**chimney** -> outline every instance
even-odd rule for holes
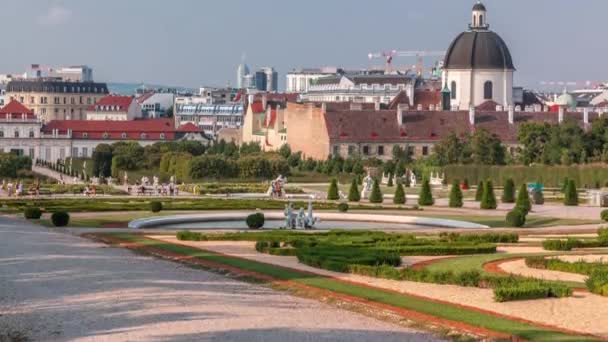
[[[254,102],[255,98],[256,97],[252,94],[248,94],[248,103],[251,104]]]
[[[514,109],[512,105],[508,107],[508,120],[509,124],[513,125],[514,123]]]
[[[471,105],[469,108],[469,121],[471,125],[475,125],[475,107]]]
[[[564,120],[564,107],[562,106],[559,107],[558,118],[558,123],[562,123]]]
[[[262,103],[264,110],[267,106],[267,96],[268,95],[264,94],[262,96]]]
[[[323,102],[321,106],[321,109],[323,113],[327,112],[327,106],[325,102]]]
[[[586,129],[589,124],[589,108],[587,107],[586,106],[583,110],[583,121]]]
[[[375,110],[378,111],[380,110],[380,101],[375,101],[374,106],[375,104]]]
[[[397,117],[398,125],[401,126],[403,125],[403,121],[404,109],[405,106],[401,105],[403,104],[398,104],[397,113]]]

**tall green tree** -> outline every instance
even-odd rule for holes
[[[503,191],[502,197],[501,199],[503,203],[514,203],[515,201],[515,186],[514,182],[512,178],[510,178],[505,181]]]
[[[336,178],[333,178],[330,184],[327,194],[327,199],[330,200],[338,200],[340,199],[338,187],[337,180]]]
[[[351,186],[349,190],[348,200],[351,202],[359,202],[360,200],[360,193],[358,189],[358,183],[357,178],[354,178],[351,184]]]
[[[489,180],[485,182],[485,184],[481,202],[480,204],[480,208],[488,210],[497,208],[497,203],[493,188],[493,183]]]
[[[425,178],[423,181],[421,189],[419,196],[418,203],[421,206],[432,206],[434,203],[434,201],[430,185],[429,179]]]
[[[564,200],[564,205],[569,206],[578,206],[579,202],[578,195],[576,187],[576,184],[574,180],[569,180],[568,185],[566,189]]]
[[[373,183],[372,189],[369,200],[372,203],[383,203],[383,195],[381,191],[379,183],[377,179],[375,179]]]
[[[449,197],[449,207],[454,208],[461,208],[463,205],[463,195],[459,185],[458,182],[454,182],[452,185]]]
[[[406,203],[406,197],[403,185],[401,183],[397,183],[397,184],[393,200],[394,205],[395,204],[402,205]]]
[[[483,194],[484,188],[484,183],[483,181],[479,181],[479,182],[476,189],[475,197],[475,201],[480,202],[481,202]]]

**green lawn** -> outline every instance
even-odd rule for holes
[[[486,225],[493,228],[505,227],[505,217],[499,216],[462,215],[452,215],[436,214],[423,211],[416,213],[416,216],[430,217],[455,220],[464,221]],[[566,219],[547,217],[535,216],[531,215],[527,217],[525,228],[540,228],[564,225],[562,226],[595,224],[601,224],[601,220],[581,219]]]
[[[441,318],[460,322],[498,332],[510,334],[532,341],[588,341],[595,340],[587,337],[568,334],[504,318],[495,317],[490,315],[445,304],[440,305],[426,300],[402,294],[397,294],[385,291],[347,283],[324,277],[312,275],[280,267],[243,259],[220,255],[202,250],[185,246],[166,243],[131,234],[114,234],[114,236],[127,241],[140,243],[146,245],[208,261],[216,262],[246,270],[274,277],[278,279],[287,280],[317,288],[332,291],[336,293],[358,297],[375,302],[415,311]]]

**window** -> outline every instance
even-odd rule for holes
[[[483,22],[484,18],[483,20],[483,15],[480,15],[479,18],[479,26],[482,27],[483,27]]]
[[[88,139],[88,133],[84,132],[83,134],[82,132],[82,138],[86,139],[87,137]]]
[[[338,156],[339,154],[339,147],[338,145],[334,145],[333,148],[333,156]]]
[[[486,81],[484,84],[484,99],[487,100],[492,100],[493,98],[493,83],[490,81]]]
[[[32,159],[34,159],[35,155],[35,150],[32,148],[30,148],[29,151],[29,157]]]
[[[29,132],[29,138],[34,138],[35,136],[34,130],[32,128]]]
[[[369,155],[369,146],[363,146],[363,154],[365,155]]]
[[[126,133],[122,133],[121,136],[122,139],[126,139],[127,138],[127,134]]]
[[[15,130],[14,132],[14,136],[15,138],[19,138],[19,134],[20,136],[19,131],[20,130]]]
[[[64,148],[60,148],[59,150],[60,154],[59,152],[60,156],[58,157],[62,160],[66,159],[65,158],[65,150]]]
[[[109,137],[109,134],[106,132],[103,133],[103,138],[106,139],[110,138]]]
[[[379,156],[383,156],[384,154],[384,146],[378,146],[378,154]]]
[[[72,151],[72,155],[70,156],[74,157],[78,157],[78,149],[77,147],[73,147]]]
[[[451,99],[456,99],[457,94],[456,83],[457,82],[453,81],[451,83]]]
[[[165,133],[160,133],[160,138],[161,140],[165,140]]]
[[[429,150],[428,146],[423,146],[422,149],[422,155],[424,156],[428,156],[429,152]]]
[[[348,148],[348,152],[349,156],[352,156],[355,152],[355,146],[349,145]]]
[[[84,147],[82,149],[82,156],[84,157],[88,157],[88,148]]]
[[[4,131],[0,130],[0,138],[4,138]]]
[[[141,139],[146,139],[147,138],[147,134],[145,133],[141,133]]]

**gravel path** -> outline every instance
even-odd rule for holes
[[[124,249],[109,247],[70,235],[52,232],[21,222],[0,217],[0,341],[6,341],[8,335],[43,341],[434,341],[439,340],[428,334],[386,323],[355,313],[335,308],[315,301],[295,297],[263,287],[236,281],[216,274],[188,268],[175,263],[136,255]]]

